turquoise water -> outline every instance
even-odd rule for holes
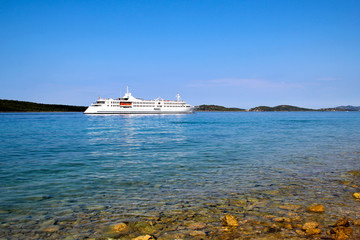
[[[50,219],[71,220],[84,218],[88,228],[92,229],[101,222],[125,216],[145,216],[153,213],[175,210],[185,206],[191,208],[252,192],[274,190],[292,181],[300,182],[309,191],[287,197],[292,201],[318,197],[319,190],[312,190],[313,186],[322,187],[321,194],[340,194],[337,185],[328,184],[338,179],[343,172],[360,169],[360,112],[273,112],[269,113],[243,112],[235,113],[197,113],[189,115],[87,115],[80,113],[0,113],[0,217],[2,234],[30,233],[36,231],[42,223]],[[102,211],[104,216],[93,221],[88,214]]]

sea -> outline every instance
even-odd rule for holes
[[[359,202],[351,194],[359,192],[360,148],[360,112],[197,112],[193,114],[175,115],[86,115],[82,113],[0,113],[0,239],[103,239],[110,238],[129,239],[147,233],[138,228],[125,234],[111,235],[111,225],[123,222],[129,225],[144,221],[153,221],[150,226],[162,225],[150,233],[161,240],[172,234],[177,234],[184,239],[200,239],[197,235],[187,230],[187,221],[194,222],[199,215],[207,227],[199,227],[203,239],[220,236],[221,216],[230,213],[240,220],[271,222],[271,216],[285,216],[283,205],[294,207],[301,218],[300,223],[315,219],[326,227],[342,216],[360,219]],[[314,203],[325,205],[325,211],[320,217],[307,212],[305,208]],[[180,216],[171,223],[162,220],[175,216]],[[255,234],[260,235],[267,232],[260,230]]]

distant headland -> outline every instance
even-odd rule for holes
[[[360,106],[340,106],[332,108],[323,108],[317,109],[303,108],[295,106],[287,105],[281,105],[273,107],[265,106],[260,106],[248,109],[237,108],[233,107],[227,107],[216,105],[198,105],[196,111],[201,112],[242,112],[246,111],[253,112],[268,112],[301,111],[360,111]],[[0,112],[84,112],[87,107],[85,106],[61,105],[57,104],[46,104],[23,101],[11,100],[0,99]]]
[[[30,102],[13,100],[8,100],[0,99],[0,112],[81,112],[85,111],[87,107],[81,106],[62,105],[54,104],[46,104]]]
[[[260,106],[253,108],[248,109],[234,108],[229,108],[221,106],[213,105],[202,105],[198,106],[197,111],[205,112],[222,111],[239,111],[260,112],[270,112],[299,111],[360,111],[360,106],[340,106],[332,108],[325,108],[317,109],[303,108],[295,106],[287,105],[281,105],[273,107],[265,106]]]

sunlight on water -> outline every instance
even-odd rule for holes
[[[311,203],[324,196],[332,201],[336,192],[342,192],[336,182],[345,171],[360,169],[360,133],[359,126],[360,114],[355,112],[241,113],[198,113],[190,115],[84,115],[80,113],[22,113],[0,114],[1,141],[0,178],[0,215],[3,235],[12,236],[15,232],[16,238],[26,238],[21,234],[26,233],[29,238],[42,238],[34,227],[50,219],[73,222],[77,220],[86,222],[86,229],[96,228],[98,221],[110,222],[115,218],[128,218],[124,216],[144,216],[181,209],[191,209],[211,203],[217,203],[256,192],[279,191],[286,187],[291,195],[271,196],[275,199],[306,204]],[[62,233],[74,231],[82,236],[88,236],[92,230],[69,229]],[[268,206],[267,212],[276,211]]]

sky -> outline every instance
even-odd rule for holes
[[[158,1],[146,0],[83,1],[77,0],[35,1],[0,0],[0,98],[54,104],[89,105],[99,97],[108,98],[123,97],[127,85],[134,96],[147,99],[163,98],[173,100],[178,92],[184,100],[193,105],[213,104],[231,107],[249,108],[262,105],[273,106],[285,104],[312,108],[333,107],[343,105],[360,106],[360,0],[274,0],[270,1],[260,0],[191,0],[174,0]]]

